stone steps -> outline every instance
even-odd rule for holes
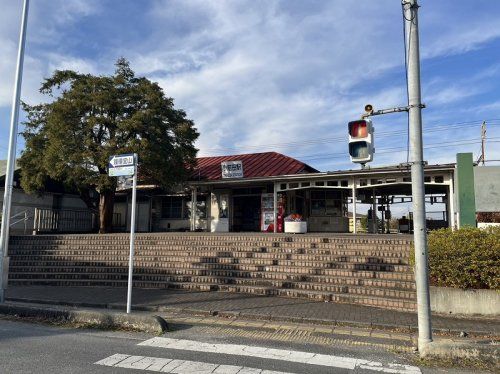
[[[133,274],[137,277],[144,275],[149,276],[183,276],[187,277],[200,276],[209,276],[235,278],[243,278],[262,279],[281,280],[351,285],[362,285],[415,290],[415,283],[411,280],[385,280],[380,277],[373,277],[374,274],[358,273],[356,278],[351,275],[353,274],[317,275],[305,273],[293,274],[289,272],[284,273],[261,271],[230,270],[210,269],[191,269],[193,268],[180,269],[175,267],[155,269],[147,268],[135,268]],[[24,274],[49,274],[53,273],[62,274],[121,274],[128,275],[128,267],[88,267],[84,266],[76,267],[38,266],[34,267],[28,266],[11,266],[11,271],[17,276]]]
[[[155,282],[178,283],[188,283],[214,285],[236,285],[254,287],[265,287],[304,290],[322,291],[334,293],[349,293],[368,296],[380,296],[407,299],[412,300],[415,296],[415,292],[410,290],[400,290],[392,288],[381,288],[369,286],[343,285],[283,280],[275,280],[240,278],[232,277],[200,276],[183,276],[169,275],[161,276],[141,275],[133,277],[135,282]],[[127,281],[127,274],[105,274],[99,273],[87,274],[47,273],[45,274],[15,274],[11,279],[14,283],[18,280],[26,281],[31,279],[36,283],[48,280],[60,280],[71,283],[73,281],[87,280],[104,281]]]
[[[257,270],[258,267],[252,266],[241,269],[223,269],[215,267],[211,268],[195,268],[188,264],[183,263],[177,264],[168,263],[161,266],[149,267],[134,267],[134,274],[167,275],[198,275],[215,274],[218,276],[227,276],[248,277],[272,279],[300,279],[303,281],[315,280],[320,279],[326,282],[353,284],[369,281],[391,282],[406,283],[410,285],[405,288],[411,288],[415,286],[412,274],[408,273],[385,272],[331,269],[306,269],[299,267],[280,268],[275,271]],[[71,266],[36,266],[14,265],[11,263],[11,274],[28,273],[49,273],[53,272],[68,273],[107,273],[111,274],[118,273],[128,273],[128,263],[123,263],[122,266],[83,265]],[[387,287],[394,287],[390,285]]]
[[[204,233],[193,233],[169,234],[137,234],[134,268],[134,287],[155,288],[170,288],[183,290],[241,292],[264,295],[307,298],[326,301],[345,302],[408,310],[414,310],[416,297],[413,271],[409,263],[411,244],[407,237],[391,236],[351,236],[239,234],[212,235]],[[10,284],[17,285],[97,286],[113,287],[126,287],[128,272],[128,235],[119,234],[103,235],[78,235],[58,235],[13,237],[10,243]]]
[[[178,268],[187,268],[185,267],[227,270],[245,270],[293,273],[305,269],[325,270],[330,269],[361,271],[370,271],[400,273],[406,273],[411,271],[411,267],[407,265],[375,264],[356,263],[309,261],[278,261],[274,262],[262,261],[256,261],[244,261],[233,263],[229,263],[204,261],[196,262],[170,261],[169,263]],[[123,256],[123,259],[96,261],[86,261],[82,260],[78,261],[71,260],[65,261],[60,259],[52,261],[47,260],[43,261],[39,261],[33,260],[21,262],[17,259],[13,260],[11,264],[14,270],[19,266],[39,266],[64,267],[70,266],[74,267],[83,266],[102,266],[128,267],[128,258]],[[143,261],[139,258],[134,261],[134,266],[149,268],[163,267],[164,263],[157,261]]]
[[[202,253],[206,257],[218,257],[222,258],[229,257],[275,258],[280,258],[284,259],[293,258],[320,258],[363,257],[370,258],[383,257],[387,259],[397,259],[406,260],[410,258],[407,253],[401,253],[384,251],[366,250],[325,250],[290,251],[288,250],[266,252],[254,250],[243,250],[239,248],[234,250],[207,250],[199,248],[195,249],[173,249],[167,248],[168,252],[165,254],[165,250],[136,248],[134,253],[139,256],[196,256]],[[93,248],[88,250],[83,249],[75,250],[56,248],[44,249],[16,250],[17,257],[28,256],[51,256],[55,255],[72,256],[97,256],[117,254],[123,254],[123,246],[122,248],[100,249]]]

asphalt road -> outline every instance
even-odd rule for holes
[[[160,337],[154,337],[146,334],[112,331],[83,330],[4,320],[0,320],[0,373],[134,373],[159,371],[182,374],[192,373],[205,374],[234,374],[330,373],[371,373],[398,372],[404,374],[450,372],[449,369],[428,369],[402,365],[413,365],[395,354],[368,346],[360,347],[336,346],[317,346],[313,345],[250,339],[240,337],[209,334],[198,326],[188,326]],[[457,370],[452,372],[469,372]]]

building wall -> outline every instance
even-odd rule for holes
[[[52,208],[78,210],[86,210],[87,208],[85,204],[78,195],[45,193],[40,196],[26,194],[22,189],[14,188],[12,195],[11,217],[17,214],[21,215],[14,218],[12,222],[19,220],[24,216],[23,212],[26,212],[28,219],[26,222],[22,221],[11,226],[10,231],[13,234],[23,234],[26,228],[27,233],[31,233],[33,229],[35,208],[54,209]],[[3,187],[0,191],[0,205],[3,205],[4,190]],[[57,199],[57,207],[54,206],[56,202]]]
[[[189,218],[179,219],[166,219],[161,217],[162,201],[161,196],[157,196],[152,199],[151,205],[152,213],[151,211],[152,227],[152,231],[189,231],[191,226],[191,222]],[[197,217],[196,222],[196,230],[207,230],[207,219]],[[197,202],[205,200],[207,207],[209,204],[209,196],[202,196],[198,195]],[[209,214],[208,207],[207,209],[207,215]],[[186,200],[191,198],[186,196]]]
[[[476,212],[500,212],[500,166],[478,166],[474,168],[474,182],[475,198]]]

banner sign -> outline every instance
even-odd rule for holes
[[[224,161],[226,162],[221,162],[222,176],[223,179],[228,178],[244,178],[242,161]]]

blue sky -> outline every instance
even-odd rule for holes
[[[334,0],[239,1],[207,0],[31,0],[22,99],[33,104],[46,99],[38,93],[41,80],[56,69],[73,69],[84,73],[107,74],[113,71],[116,59],[122,56],[128,59],[136,72],[160,83],[166,92],[195,122],[201,134],[198,144],[200,155],[232,154],[274,150],[300,159],[322,170],[358,168],[349,162],[346,137],[347,121],[358,118],[365,104],[370,102],[377,109],[406,105],[401,5],[399,0],[362,1]],[[424,112],[424,154],[429,163],[453,162],[456,152],[473,152],[478,157],[481,121],[487,120],[487,158],[500,158],[500,124],[500,2],[488,0],[420,0],[420,15],[423,101],[428,105]],[[2,0],[0,19],[0,158],[5,158],[21,9],[21,1]],[[389,165],[406,161],[406,114],[374,117],[376,152],[373,165]]]

